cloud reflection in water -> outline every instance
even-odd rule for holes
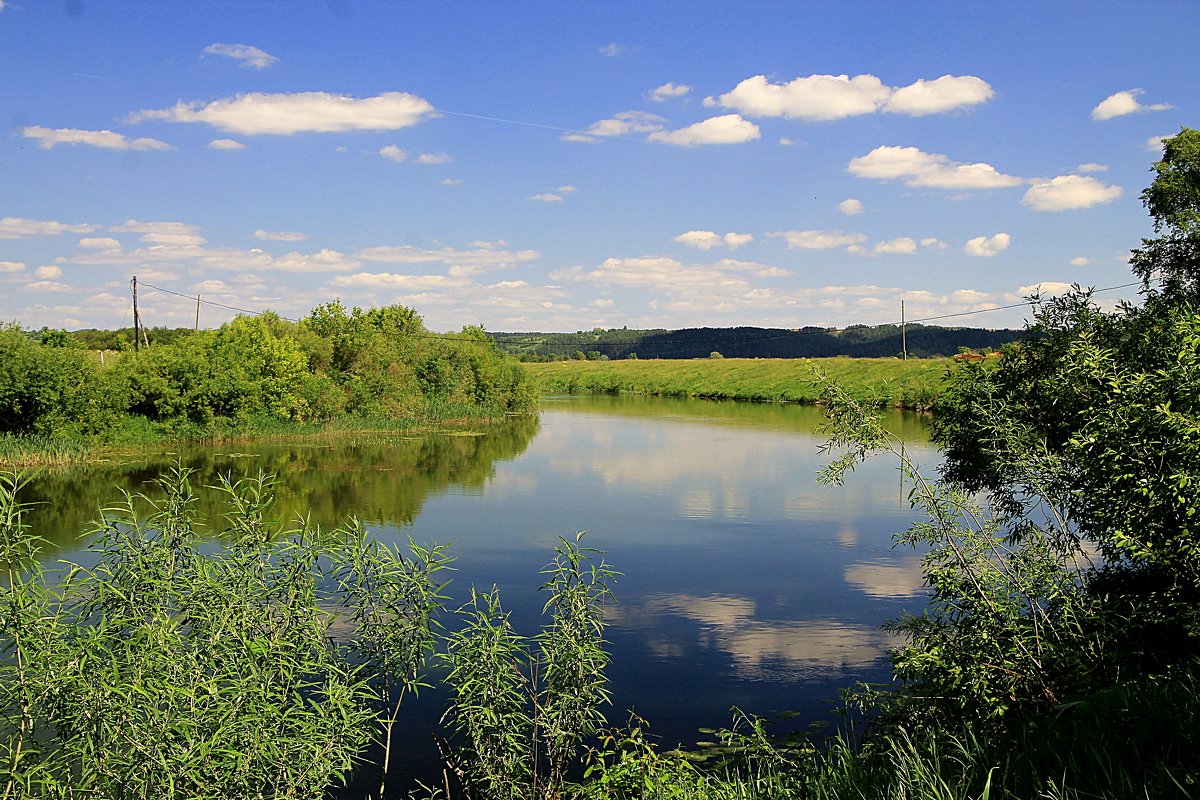
[[[610,609],[607,613],[609,623],[619,627],[641,629],[648,638],[648,648],[658,658],[684,658],[692,649],[718,650],[730,656],[730,670],[744,680],[787,681],[827,677],[868,666],[885,656],[893,641],[888,635],[874,627],[822,619],[800,620],[764,620],[756,618],[757,606],[754,600],[740,596],[716,595],[659,594],[647,597],[642,603]],[[673,616],[698,624],[694,637],[671,636],[662,618]]]

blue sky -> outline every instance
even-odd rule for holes
[[[909,320],[1009,305],[1039,286],[1050,293],[1074,282],[1101,288],[1129,282],[1128,251],[1152,230],[1139,200],[1161,137],[1200,123],[1200,2],[881,3],[543,2],[165,2],[0,0],[0,320],[30,327],[116,327],[130,324],[129,280],[137,275],[146,325],[192,325],[196,304],[150,286],[222,304],[298,317],[335,296],[350,305],[408,304],[439,332],[476,324],[500,331],[748,325],[791,327],[896,322],[904,299]],[[958,324],[1018,326],[1028,311],[1019,308],[954,319]],[[234,312],[205,304],[200,324],[214,327]],[[1137,295],[1130,289],[1102,294],[1106,302]]]

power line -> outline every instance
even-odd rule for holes
[[[218,302],[207,300],[198,300],[199,303],[218,307],[254,316],[261,316],[268,313],[275,313],[268,311],[255,311],[224,304]],[[168,294],[188,299],[190,301],[197,300],[197,296],[183,294],[178,292],[153,285],[142,281],[138,281],[138,285]],[[276,314],[282,319],[292,322],[299,322],[299,320]]]

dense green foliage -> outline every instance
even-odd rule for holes
[[[264,478],[222,484],[229,501],[219,547],[199,543],[193,495],[186,471],[177,470],[160,479],[166,498],[150,503],[150,515],[138,515],[132,498],[103,514],[91,546],[95,565],[46,573],[36,559],[39,540],[29,529],[17,495],[25,479],[0,475],[0,563],[5,567],[0,612],[0,796],[52,798],[312,798],[348,775],[366,744],[395,718],[388,706],[396,692],[416,688],[433,641],[433,616],[441,605],[439,574],[448,560],[441,549],[413,547],[411,557],[377,545],[354,523],[326,532],[302,523],[287,530],[270,521],[271,488]]]
[[[1159,235],[1134,251],[1133,266],[1143,281],[1144,304],[1104,312],[1081,289],[1038,304],[1030,338],[1005,350],[995,366],[964,363],[952,373],[935,415],[934,436],[946,455],[940,482],[926,481],[905,461],[927,519],[899,540],[925,548],[924,570],[931,597],[926,613],[893,623],[906,642],[893,656],[898,690],[859,697],[882,708],[882,747],[904,737],[926,755],[949,740],[970,742],[971,792],[982,792],[986,773],[991,794],[1025,798],[1048,787],[1101,796],[1189,796],[1196,791],[1194,765],[1200,763],[1199,702],[1195,694],[1200,662],[1200,328],[1200,230],[1200,133],[1188,129],[1167,142],[1153,185],[1142,194]],[[850,448],[830,467],[832,480],[875,449],[898,450],[868,413],[833,386],[834,444]],[[1098,782],[1093,749],[1103,754],[1109,765]]]
[[[1066,520],[1069,534],[1095,544],[1103,556],[1103,565],[1086,574],[1085,593],[1089,609],[1099,620],[1084,631],[1102,637],[1107,648],[1101,661],[1110,672],[1160,670],[1200,657],[1200,286],[1200,228],[1195,219],[1200,202],[1200,133],[1187,129],[1167,142],[1163,160],[1155,164],[1156,180],[1142,195],[1159,235],[1134,252],[1134,267],[1144,282],[1145,304],[1105,313],[1093,305],[1087,291],[1076,291],[1045,304],[1036,321],[1037,339],[1007,353],[995,371],[967,366],[951,385],[934,433],[947,452],[946,480],[968,491],[984,489],[991,493],[996,518],[1023,534],[1035,510],[1025,496],[1031,486]]]
[[[135,330],[131,327],[112,330],[103,329],[80,329],[68,332],[58,331],[85,349],[100,351],[122,351],[134,349]],[[191,328],[169,328],[156,326],[144,329],[144,336],[151,346],[174,344],[180,340],[191,336],[195,331]]]
[[[702,359],[674,360],[572,361],[527,365],[529,372],[537,379],[543,393],[641,394],[663,396],[810,403],[822,402],[822,383],[814,378],[811,361],[803,359],[735,359],[710,356]],[[890,406],[927,411],[939,396],[948,362],[944,359],[860,359],[838,358],[820,360],[821,369],[845,387],[854,398],[873,406]]]
[[[556,333],[490,333],[502,348],[526,361],[555,361],[576,358],[592,360],[641,358],[682,359],[704,358],[715,351],[732,358],[823,358],[841,356],[861,358],[878,358],[899,356],[906,345],[909,357],[923,358],[952,356],[963,348],[992,351],[1025,335],[1025,331],[938,327],[910,324],[905,338],[899,325],[853,325],[841,330],[807,326],[797,330],[751,327],[660,330],[599,329],[572,334]]]
[[[0,331],[0,434],[107,441],[149,432],[174,436],[206,436],[240,430],[260,420],[321,421],[344,416],[393,419],[411,417],[434,404],[472,406],[489,413],[532,410],[536,399],[533,386],[518,363],[499,353],[482,331],[473,327],[452,335],[429,335],[413,310],[398,306],[368,310],[348,310],[336,301],[317,308],[297,324],[271,314],[237,318],[215,330],[176,336],[173,341],[109,356],[102,362],[58,331],[29,334],[12,325]]]

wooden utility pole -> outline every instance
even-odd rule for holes
[[[138,308],[137,287],[137,279],[134,275],[131,281],[133,306],[134,340],[135,352],[139,351],[140,347],[140,320]]]
[[[902,352],[903,360],[907,360],[906,337],[906,332],[905,309],[904,301],[902,298],[901,303],[901,311],[902,321],[901,325],[902,329]]]
[[[196,299],[196,303],[195,322],[194,331],[198,332],[201,299],[200,294],[197,294]]]

